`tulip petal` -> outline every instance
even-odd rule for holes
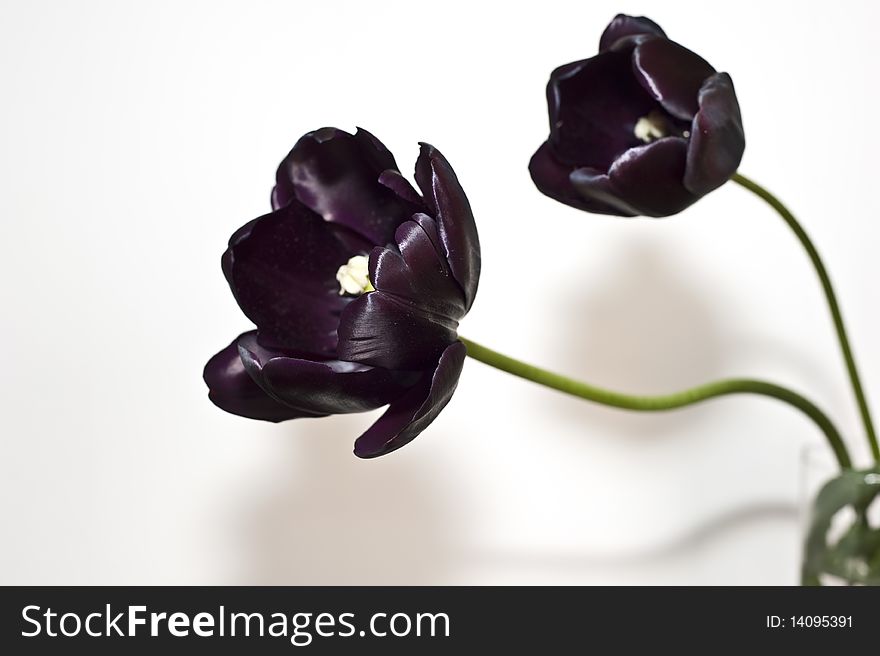
[[[434,220],[423,214],[416,214],[413,220],[400,225],[394,237],[400,249],[375,249],[370,256],[370,279],[377,290],[392,295],[417,306],[426,313],[439,315],[453,321],[461,319],[466,313],[465,302],[461,288],[452,276],[443,253],[437,226]]]
[[[212,357],[205,366],[203,377],[209,389],[209,398],[216,406],[229,413],[248,418],[273,422],[278,422],[297,418],[322,416],[295,409],[272,398],[258,386],[247,372],[240,357],[237,344],[236,340]]]
[[[599,51],[603,52],[610,49],[621,38],[640,35],[654,35],[662,37],[666,37],[665,33],[659,25],[645,17],[638,17],[619,14],[608,24],[600,39]]]
[[[450,164],[440,152],[431,145],[422,143],[415,171],[415,179],[427,203],[434,211],[439,234],[451,272],[461,287],[464,294],[467,310],[472,306],[478,287],[481,263],[479,237],[470,204]]]
[[[272,397],[294,408],[318,415],[354,413],[371,410],[387,404],[400,396],[418,380],[418,374],[413,372],[401,373],[349,362],[335,361],[317,361],[285,356],[283,353],[262,347],[253,332],[242,335],[238,341],[238,351],[245,368],[256,383]]]
[[[620,191],[616,189],[607,174],[592,168],[585,167],[574,170],[571,174],[570,178],[572,185],[586,202],[590,202],[594,208],[587,211],[626,217],[631,217],[640,214],[638,210],[632,207],[627,201],[620,197]]]
[[[420,212],[424,212],[426,208],[423,199],[404,176],[399,171],[392,169],[387,169],[379,175],[379,183],[393,191],[402,200],[410,204],[413,209],[413,213]]]
[[[536,152],[530,161],[529,168],[532,179],[539,190],[547,196],[572,207],[593,213],[630,216],[636,212],[620,208],[616,198],[611,193],[609,204],[609,196],[600,188],[593,192],[588,181],[585,185],[578,171],[556,161],[552,154],[552,149],[547,141]],[[588,172],[591,178],[601,174],[594,169],[579,169],[583,172]],[[607,174],[603,178],[607,183]]]
[[[354,451],[355,455],[362,458],[371,458],[387,454],[407,444],[420,434],[439,414],[448,403],[457,387],[466,354],[466,348],[462,343],[457,341],[447,347],[440,357],[435,368],[424,374],[421,381],[414,386],[405,394],[391,403],[387,410],[367,431],[356,440]]]
[[[304,135],[280,164],[276,175],[276,186],[273,192],[273,204],[283,206],[295,198],[322,216],[325,220],[342,224],[364,236],[374,245],[383,245],[390,242],[398,225],[412,214],[410,207],[391,190],[378,182],[380,174],[387,169],[397,170],[396,162],[391,154],[380,141],[367,131],[359,128],[354,136],[337,128],[324,128]]]
[[[339,296],[335,273],[354,253],[336,237],[332,226],[296,200],[283,208],[250,222],[233,235],[222,261],[223,269],[237,302],[247,317],[258,326],[262,343],[271,346],[333,357],[336,351],[336,326],[341,312],[351,299]]]
[[[407,370],[421,369],[435,361],[445,347],[457,339],[457,322],[441,315],[427,312],[419,305],[383,291],[375,291],[363,295],[352,302],[343,312],[339,322],[337,355],[339,359],[390,369]]]
[[[626,203],[642,215],[656,217],[666,216],[680,212],[698,199],[685,188],[683,182],[687,153],[687,143],[684,139],[676,137],[667,137],[652,143],[629,150],[614,162],[609,171],[608,177],[612,187]]]
[[[632,54],[633,69],[636,77],[648,93],[660,103],[666,111],[677,119],[690,121],[698,111],[698,93],[704,81],[715,73],[715,69],[700,56],[677,43],[667,39],[658,38],[647,40],[637,45]]]
[[[634,128],[638,121],[657,108],[657,102],[645,91],[632,73],[631,56],[629,52],[605,52],[589,59],[562,66],[552,73],[547,88],[547,97],[550,122],[550,135],[549,139],[555,159],[574,168],[581,165],[605,171],[616,158],[628,149],[642,143],[635,135]]]
[[[731,78],[727,73],[719,73],[707,79],[699,92],[699,110],[693,121],[684,180],[685,187],[695,194],[703,195],[722,185],[736,172],[744,152],[745,140],[741,114]]]

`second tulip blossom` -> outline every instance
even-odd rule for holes
[[[600,53],[591,58],[563,65],[552,72],[547,91],[551,135],[529,162],[532,178],[541,192],[570,206],[590,212],[626,216],[667,216],[681,211],[728,180],[737,171],[745,146],[741,114],[730,75],[718,72],[699,55],[668,39],[662,29],[648,18],[619,15],[608,25],[600,40]]]

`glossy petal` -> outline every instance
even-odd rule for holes
[[[715,69],[699,55],[668,39],[657,38],[647,40],[636,47],[632,53],[635,76],[653,98],[657,100],[669,114],[681,120],[691,121],[698,109],[698,94],[704,80],[715,73]]]
[[[651,20],[645,17],[635,17],[622,14],[618,14],[605,29],[600,39],[599,50],[601,52],[608,50],[621,38],[640,35],[654,35],[662,37],[666,36],[661,27]]]
[[[455,342],[446,348],[440,357],[436,367],[426,372],[421,380],[403,396],[392,402],[388,409],[355,443],[354,454],[362,458],[370,458],[383,455],[403,446],[411,441],[423,431],[437,416],[450,400],[457,386],[466,354],[466,347],[460,342]]]
[[[403,201],[409,203],[413,209],[412,213],[423,212],[427,209],[423,199],[407,179],[402,176],[400,172],[392,169],[387,169],[380,174],[379,179],[379,183],[391,190]]]
[[[278,422],[296,418],[321,416],[295,409],[272,398],[258,386],[247,372],[239,355],[236,339],[209,360],[204,370],[203,377],[209,389],[209,398],[216,406],[229,413],[248,418],[274,422]]]
[[[612,188],[617,191],[622,200],[643,215],[655,217],[667,216],[681,211],[696,201],[698,197],[690,193],[684,186],[683,181],[687,152],[687,144],[685,140],[677,137],[667,137],[647,145],[632,149],[626,153],[613,164],[608,175]]]
[[[428,205],[433,211],[450,270],[463,291],[467,310],[471,307],[477,292],[481,265],[481,254],[478,234],[470,204],[451,166],[444,156],[431,145],[423,143],[416,165],[415,179]]]
[[[399,249],[376,249],[370,256],[370,279],[377,290],[389,294],[418,307],[422,312],[439,316],[450,321],[457,321],[466,314],[465,302],[461,288],[453,278],[446,262],[435,221],[424,214],[416,214],[413,220],[400,225],[394,237]]]
[[[262,346],[258,342],[254,333],[247,333],[238,340],[238,351],[249,374],[268,394],[288,405],[310,413],[326,415],[362,412],[380,407],[399,397],[418,380],[418,375],[413,373],[399,373],[349,362],[335,361],[316,361],[290,357]]]
[[[693,121],[684,179],[684,186],[696,195],[703,195],[722,185],[736,172],[744,153],[745,139],[740,110],[731,78],[727,73],[719,73],[707,79],[699,93],[699,111]]]
[[[620,190],[615,187],[608,174],[588,167],[584,167],[571,172],[570,179],[573,187],[586,201],[591,203],[592,207],[589,211],[597,213],[628,217],[639,215],[639,211],[622,198]]]
[[[351,298],[339,296],[335,275],[338,268],[354,254],[336,237],[332,228],[320,217],[298,202],[294,201],[277,211],[254,220],[235,233],[223,258],[223,269],[235,297],[243,311],[259,328],[261,341],[266,345],[332,357],[336,350],[336,328],[340,314]]]
[[[339,341],[337,350],[339,359],[391,369],[410,370],[421,369],[431,364],[447,346],[457,339],[457,322],[442,316],[429,313],[414,303],[381,291],[376,291],[362,295],[348,306],[342,315],[338,328]]]
[[[632,73],[631,55],[627,52],[605,52],[590,59],[561,67],[552,73],[547,89],[548,108],[551,128],[549,140],[556,160],[574,167],[586,166],[606,171],[616,158],[628,149],[642,143],[635,137],[634,128],[639,119],[647,115],[657,107],[657,103],[642,87]]]
[[[539,190],[547,196],[572,207],[589,212],[596,213],[618,215],[628,213],[622,212],[616,205],[611,205],[606,201],[600,200],[603,194],[595,194],[589,191],[585,193],[580,184],[573,184],[572,180],[577,176],[577,170],[573,170],[572,166],[559,163],[553,156],[549,143],[545,142],[534,154],[529,165],[529,170],[533,181]],[[596,169],[583,169],[594,173]]]
[[[272,203],[283,206],[295,198],[322,216],[325,220],[339,223],[359,233],[376,245],[389,243],[398,225],[412,214],[408,204],[401,201],[393,191],[379,183],[379,177],[385,169],[398,170],[392,155],[379,140],[365,130],[358,129],[355,135],[333,128],[323,128],[302,137],[279,166]]]

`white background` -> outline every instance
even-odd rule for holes
[[[229,416],[209,404],[200,374],[205,361],[249,325],[230,295],[218,262],[230,233],[266,210],[276,165],[302,133],[326,125],[367,127],[390,147],[405,174],[411,172],[419,139],[438,145],[454,165],[476,210],[484,261],[479,297],[461,333],[519,357],[601,384],[632,392],[661,393],[724,376],[762,376],[804,391],[832,413],[860,457],[866,452],[829,319],[808,261],[782,221],[748,192],[729,184],[674,219],[626,220],[582,214],[539,195],[528,177],[527,160],[547,134],[544,86],[553,66],[595,54],[600,32],[616,12],[647,13],[680,41],[733,75],[743,110],[748,144],[741,171],[765,183],[791,204],[820,246],[837,286],[869,393],[880,394],[880,320],[876,289],[880,219],[876,155],[880,150],[876,4],[858,3],[552,2],[535,3],[415,2],[3,2],[0,13],[0,211],[2,219],[0,417],[0,582],[7,584],[423,583],[427,584],[796,583],[799,551],[798,488],[800,453],[823,438],[802,415],[759,397],[728,399],[663,416],[637,416],[573,400],[469,361],[451,405],[417,441],[386,458],[361,462],[351,454],[352,441],[379,413],[270,425]]]

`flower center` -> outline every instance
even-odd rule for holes
[[[678,130],[672,123],[669,118],[660,111],[655,109],[651,111],[648,115],[640,117],[634,126],[633,133],[636,138],[643,142],[648,143],[667,136],[674,133],[686,139],[690,137],[690,130]]]
[[[357,255],[350,258],[346,264],[340,266],[336,274],[336,278],[340,286],[339,295],[349,294],[357,296],[375,290],[368,277],[369,271],[369,262],[367,257],[362,255]]]
[[[652,110],[649,114],[638,119],[633,130],[634,136],[645,143],[649,143],[657,139],[667,136],[669,133],[669,124],[665,116],[660,112],[656,110]]]

